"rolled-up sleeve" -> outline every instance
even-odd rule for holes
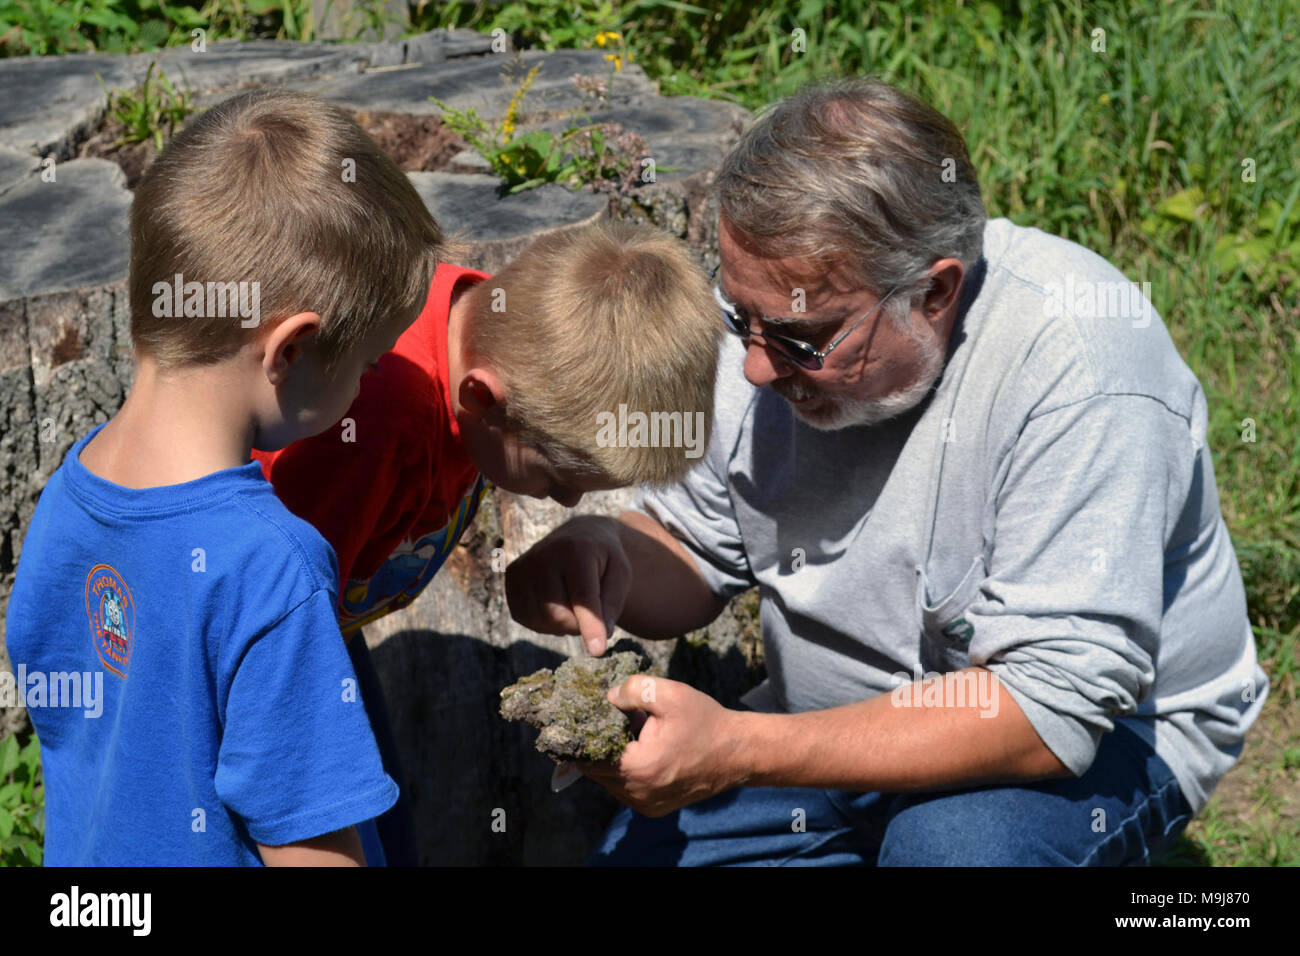
[[[1133,714],[1152,689],[1163,613],[1166,540],[1187,497],[1196,448],[1186,420],[1148,396],[1103,394],[1030,418],[1005,459],[996,501],[996,524],[989,573],[967,615],[975,631],[969,649],[971,664],[987,666],[1012,696],[1048,748],[1077,776],[1093,762],[1102,734],[1113,729],[1115,718]]]

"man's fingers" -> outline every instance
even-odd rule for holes
[[[629,714],[630,720],[630,732],[634,738],[638,736],[646,723],[648,719],[649,715],[646,711],[638,709],[633,711]]]
[[[662,692],[668,689],[669,681],[644,674],[638,674],[628,678],[625,682],[610,689],[607,698],[613,705],[624,711],[640,710],[656,716],[662,715],[666,709],[661,698]]]
[[[621,777],[618,764],[609,762],[601,763],[582,762],[570,762],[569,766],[573,767],[585,775],[601,783],[619,781]]]

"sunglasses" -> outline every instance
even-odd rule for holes
[[[735,305],[726,299],[715,280],[720,269],[720,265],[710,273],[709,281],[713,284],[713,294],[722,314],[726,330],[746,340],[756,337],[777,350],[782,356],[801,368],[814,371],[823,369],[826,357],[855,330],[884,304],[896,290],[891,290],[847,330],[823,350],[818,350],[805,341],[783,334],[772,332],[753,332],[748,317],[742,316]],[[766,316],[760,316],[760,322],[770,321]]]

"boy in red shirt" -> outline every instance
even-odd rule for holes
[[[707,445],[720,326],[710,286],[682,243],[653,227],[610,222],[541,237],[496,276],[444,264],[438,267],[422,314],[363,378],[359,395],[336,427],[272,453],[254,452],[284,505],[315,526],[336,550],[340,575],[340,620],[388,773],[401,782],[380,688],[363,639],[352,640],[364,625],[411,603],[428,584],[474,516],[487,483],[572,507],[586,491],[678,481],[698,458],[680,442],[612,441],[608,422],[624,408],[676,414],[699,421],[698,438]],[[409,804],[404,789],[398,805],[378,822],[390,866],[415,863]],[[604,624],[592,619],[583,635],[604,637]]]

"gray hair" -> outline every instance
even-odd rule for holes
[[[841,264],[877,294],[899,289],[885,312],[902,327],[913,299],[926,291],[928,270],[938,258],[957,258],[968,273],[980,258],[987,215],[963,137],[950,120],[919,99],[869,76],[809,85],[765,111],[724,159],[715,182],[722,213],[733,227],[749,236],[764,254]]]

